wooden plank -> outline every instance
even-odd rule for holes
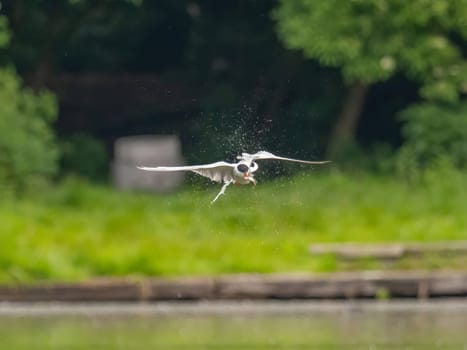
[[[309,249],[312,254],[315,255],[334,254],[343,259],[357,259],[369,257],[380,259],[396,259],[402,257],[404,253],[404,246],[400,244],[369,244],[347,243],[342,243],[340,244],[313,244]]]
[[[406,255],[439,254],[462,254],[467,253],[467,241],[444,241],[440,242],[420,243],[385,243],[377,244],[355,243],[330,243],[312,244],[309,248],[310,253],[314,255],[334,254],[341,259],[351,260],[365,258],[371,258],[385,260],[399,259]]]
[[[20,301],[24,302],[47,301],[115,301],[210,300],[223,299],[230,300],[253,299],[334,299],[377,298],[382,295],[394,298],[422,298],[452,296],[467,297],[467,271],[366,271],[315,275],[311,274],[245,274],[214,277],[159,278],[132,280],[109,279],[79,283],[69,283],[45,284],[29,286],[0,286],[0,301]]]
[[[228,278],[218,282],[218,288],[219,298],[226,299],[330,299],[367,298],[374,298],[382,290],[387,290],[392,296],[399,297],[418,296],[418,279],[411,276],[407,278],[403,276],[390,276],[368,275],[356,273],[345,273],[320,276],[301,276],[295,277],[279,276],[247,276],[234,279]]]
[[[465,274],[451,273],[453,274],[447,274],[434,276],[430,279],[429,284],[429,292],[430,296],[435,297],[460,296],[464,297],[467,296],[467,275]]]
[[[460,254],[467,253],[467,241],[441,241],[437,242],[415,243],[405,244],[404,249],[405,254],[424,254],[428,253],[449,254],[458,253]]]
[[[213,299],[215,294],[215,282],[213,278],[203,277],[188,277],[186,278],[162,279],[150,279],[145,282],[148,288],[148,292],[146,300],[190,300]]]
[[[137,300],[140,296],[140,289],[137,283],[127,281],[109,280],[107,281],[94,281],[79,283],[74,283],[46,284],[30,286],[0,286],[0,300],[5,301],[126,301]]]

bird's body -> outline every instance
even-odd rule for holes
[[[273,154],[265,151],[261,151],[254,154],[242,153],[241,157],[237,155],[238,163],[230,163],[222,161],[209,164],[189,166],[176,166],[138,167],[138,169],[149,171],[163,172],[184,171],[190,171],[209,178],[213,181],[224,184],[221,190],[212,201],[213,204],[225,191],[230,184],[236,184],[245,185],[250,183],[257,184],[253,174],[259,167],[256,160],[273,159],[309,164],[325,164],[331,161],[308,161],[282,157]]]

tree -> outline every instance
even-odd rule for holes
[[[467,37],[467,0],[331,0],[281,0],[273,15],[277,22],[277,29],[280,37],[288,48],[302,50],[305,56],[319,61],[322,65],[340,68],[348,90],[328,146],[329,153],[336,153],[343,145],[354,141],[356,131],[368,91],[372,84],[386,80],[399,72],[420,83],[420,95],[426,99],[451,103],[456,103],[467,86],[467,66],[460,47]]]
[[[47,92],[35,93],[22,87],[21,81],[12,68],[8,67],[0,67],[0,187],[9,187],[17,190],[34,184],[41,183],[52,176],[56,170],[58,154],[50,124],[58,113],[54,96]],[[5,17],[0,16],[0,48],[6,48],[9,35]]]

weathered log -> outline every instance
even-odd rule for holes
[[[346,299],[387,297],[398,298],[417,298],[467,296],[467,271],[375,271],[373,272],[352,272],[315,275],[311,274],[273,274],[269,275],[255,274],[235,275],[215,277],[159,278],[135,279],[129,280],[109,279],[77,283],[44,284],[28,286],[0,286],[0,301],[20,301],[24,302],[47,301],[151,301],[174,300],[213,300],[268,299]]]
[[[140,289],[137,283],[127,281],[111,280],[103,281],[94,281],[78,283],[69,283],[47,284],[28,286],[0,286],[0,300],[5,301],[128,301],[140,299]]]
[[[147,293],[144,298],[147,300],[192,300],[211,299],[215,298],[215,282],[213,278],[203,277],[195,278],[197,277],[190,277],[188,278],[166,279],[151,279],[141,282],[142,285],[146,285]]]

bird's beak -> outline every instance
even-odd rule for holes
[[[250,173],[244,173],[244,179],[245,179],[251,182],[255,185],[256,185],[256,180],[252,177]]]

